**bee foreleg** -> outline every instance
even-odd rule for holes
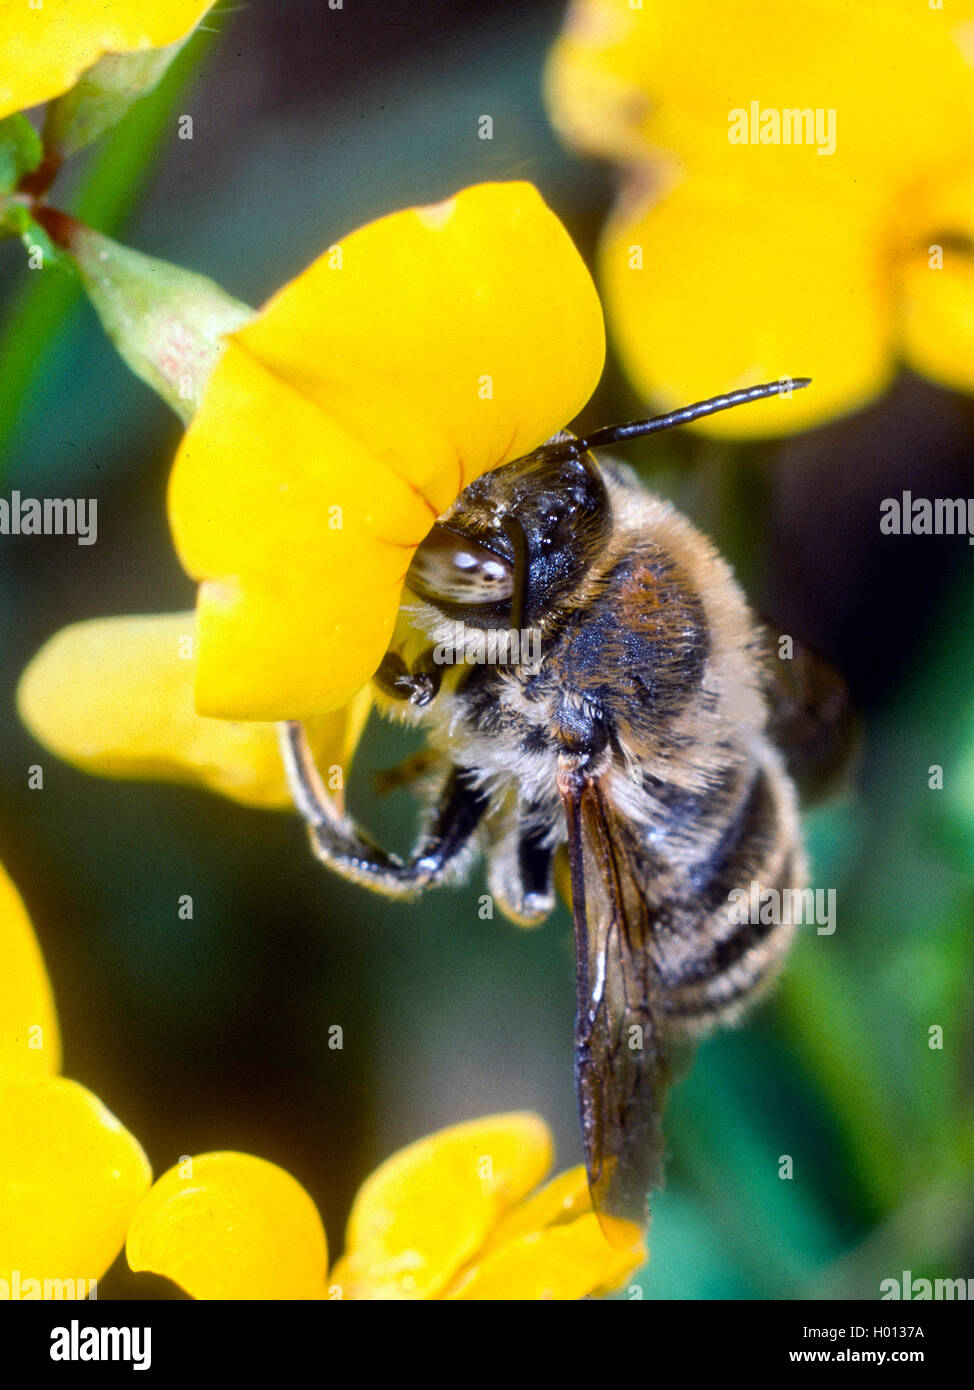
[[[466,779],[462,770],[454,769],[448,778],[429,829],[408,864],[381,849],[363,835],[351,820],[341,814],[323,786],[302,724],[296,720],[279,724],[282,757],[295,805],[307,823],[313,850],[319,859],[343,877],[395,897],[409,897],[440,880],[467,847],[486,809],[487,796]]]
[[[373,678],[374,682],[383,693],[390,698],[407,702],[421,708],[426,706],[434,699],[440,688],[442,673],[442,668],[433,662],[433,648],[423,653],[411,670],[406,664],[402,657],[394,652],[387,652]]]

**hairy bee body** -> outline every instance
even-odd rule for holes
[[[803,889],[806,871],[792,771],[816,770],[835,743],[828,731],[847,707],[818,658],[779,662],[725,562],[691,523],[645,489],[629,468],[597,461],[581,442],[562,435],[534,453],[476,479],[432,529],[410,565],[395,639],[374,680],[385,711],[425,729],[426,824],[408,864],[376,847],[332,803],[320,784],[301,725],[285,726],[283,747],[296,802],[307,819],[316,855],[345,878],[402,898],[465,875],[479,851],[486,856],[490,890],[504,914],[527,925],[542,921],[554,907],[555,857],[567,856],[576,950],[575,1075],[590,1187],[609,1238],[626,1242],[646,1221],[646,1196],[662,1179],[662,1116],[677,1046],[719,1022],[734,1021],[771,980],[794,933],[788,914],[739,910],[741,895]]]
[[[523,663],[460,665],[425,708],[386,700],[386,711],[425,728],[429,748],[446,768],[459,768],[489,800],[473,846],[453,868],[454,877],[466,872],[476,847],[486,852],[490,890],[504,914],[519,923],[538,921],[554,906],[550,892],[520,893],[519,847],[529,835],[552,849],[564,844],[567,832],[558,785],[559,763],[574,758],[605,784],[607,798],[627,822],[643,868],[645,890],[669,939],[660,953],[660,970],[674,992],[668,999],[674,1026],[693,1032],[738,1011],[770,978],[791,937],[787,922],[765,928],[735,921],[728,893],[755,880],[771,889],[802,888],[805,872],[795,790],[767,733],[768,707],[763,681],[766,642],[729,568],[706,539],[671,506],[648,492],[628,468],[602,459],[600,466],[612,519],[611,533],[596,549],[578,587],[539,619],[539,669]],[[437,606],[406,596],[402,644],[448,645],[451,626]],[[467,621],[464,632],[470,653],[477,654],[479,631]]]

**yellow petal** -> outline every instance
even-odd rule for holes
[[[316,1207],[304,1187],[277,1165],[244,1153],[215,1152],[192,1158],[166,1172],[153,1186],[133,1216],[125,1249],[132,1270],[149,1271],[171,1279],[196,1299],[316,1299],[326,1296],[327,1242]]]
[[[770,13],[767,0],[738,0],[732,5],[713,4],[713,0],[682,0],[678,6],[661,0],[575,0],[549,61],[545,86],[554,121],[567,139],[585,149],[623,161],[642,161],[661,150],[682,159],[697,176],[718,164],[742,177],[819,179],[827,168],[852,182],[875,183],[915,176],[934,160],[950,161],[973,147],[974,75],[964,48],[964,23],[974,18],[971,0],[951,1],[940,14],[913,0],[796,0]],[[731,144],[732,112],[749,110],[754,100],[762,111],[818,110],[835,113],[834,141],[828,154],[819,156],[819,142]]]
[[[900,334],[904,356],[920,373],[955,388],[974,392],[974,176],[967,167],[935,186],[927,196],[912,199],[909,210],[904,209],[904,229],[900,246],[902,277]]]
[[[29,1080],[56,1073],[60,1065],[60,1039],[53,997],[40,950],[24,905],[14,885],[0,865],[0,1035],[0,1081]]]
[[[606,231],[601,258],[606,307],[624,365],[637,390],[654,408],[673,408],[726,391],[784,377],[811,376],[813,385],[787,399],[775,398],[713,416],[698,427],[712,435],[746,438],[793,433],[866,403],[883,389],[892,371],[892,304],[883,263],[881,233],[861,207],[760,194],[730,181],[683,182],[653,206],[623,204]]]
[[[245,804],[268,807],[291,806],[273,725],[201,718],[193,709],[194,617],[192,613],[99,619],[73,625],[55,634],[26,669],[17,695],[21,717],[37,739],[57,754],[87,771],[114,777],[166,779],[200,784]],[[321,768],[347,767],[368,713],[368,694],[358,697],[352,706],[309,722],[309,734]]]
[[[463,1299],[516,1298],[579,1298],[598,1291],[613,1291],[648,1258],[641,1237],[633,1241],[631,1249],[621,1250],[607,1241],[594,1215],[585,1169],[579,1166],[560,1174],[508,1212],[495,1227],[482,1250],[446,1296]]]
[[[645,1261],[645,1250],[623,1251],[608,1243],[593,1212],[566,1224],[552,1226],[540,1231],[518,1237],[487,1255],[448,1297],[463,1300],[576,1300],[592,1294],[617,1290]]]
[[[974,165],[974,2],[963,0],[936,13],[910,0],[796,0],[770,22],[766,0],[746,0],[723,8],[709,0],[632,5],[629,0],[576,0],[549,62],[546,89],[555,120],[569,141],[640,168],[659,202],[646,216],[629,208],[613,220],[605,253],[606,308],[636,388],[660,405],[677,406],[693,398],[779,375],[811,375],[815,384],[783,412],[778,401],[712,418],[699,428],[714,435],[748,437],[798,431],[864,404],[886,385],[897,350],[894,296],[900,284],[889,254],[899,254],[894,210],[902,203],[915,237],[924,207],[918,184]],[[907,354],[920,370],[950,384],[971,387],[969,260],[927,286],[920,256],[911,265],[903,326]],[[640,247],[645,270],[631,273],[627,258]]]
[[[345,1255],[334,1269],[331,1282],[343,1286],[345,1298],[384,1298],[417,1299],[437,1297],[463,1265],[473,1258],[505,1211],[536,1186],[552,1163],[551,1139],[545,1124],[531,1113],[510,1113],[457,1125],[424,1139],[393,1155],[363,1185],[354,1203],[348,1227]]]
[[[593,154],[621,160],[644,160],[656,136],[651,124],[657,84],[652,58],[657,45],[661,17],[653,5],[643,11],[616,0],[575,0],[568,8],[565,28],[550,52],[544,76],[545,94],[552,121],[565,140]]]
[[[592,1211],[593,1207],[585,1169],[580,1165],[558,1175],[506,1213],[493,1229],[478,1259],[486,1253],[502,1247],[527,1235],[535,1234],[549,1226],[566,1223]]]
[[[45,102],[69,89],[103,54],[166,46],[185,36],[196,25],[214,0],[46,0],[36,8],[24,0],[14,4],[9,0],[0,7],[0,117]]]
[[[121,1249],[131,1215],[151,1182],[151,1170],[141,1146],[95,1096],[77,1083],[60,1077],[0,1085],[0,1278],[10,1281],[15,1270],[23,1279],[100,1279]]]
[[[197,707],[206,714],[253,719],[301,718],[343,704],[374,672],[388,644],[411,552],[464,485],[482,473],[530,450],[568,422],[587,399],[601,372],[604,350],[601,310],[589,274],[560,223],[529,184],[476,185],[442,205],[393,214],[352,233],[276,296],[255,320],[231,338],[177,457],[168,499],[174,537],[185,567],[200,581]]]

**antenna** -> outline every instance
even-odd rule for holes
[[[749,402],[787,394],[793,389],[803,389],[811,384],[811,377],[789,378],[785,377],[777,381],[761,384],[712,397],[655,417],[602,428],[583,438],[568,440],[545,446],[536,451],[535,457],[550,461],[573,457],[593,449],[664,431]]]

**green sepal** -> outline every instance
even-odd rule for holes
[[[151,92],[162,79],[173,60],[190,36],[164,47],[117,54],[106,54],[85,73],[73,88],[51,103],[48,109],[44,129],[44,145],[62,160],[92,143],[116,125],[135,101]]]
[[[72,223],[62,243],[78,271],[84,287],[110,339],[129,368],[162,397],[186,424],[193,417],[223,346],[223,338],[253,318],[253,309],[230,296],[206,277],[132,250],[81,224]]]

